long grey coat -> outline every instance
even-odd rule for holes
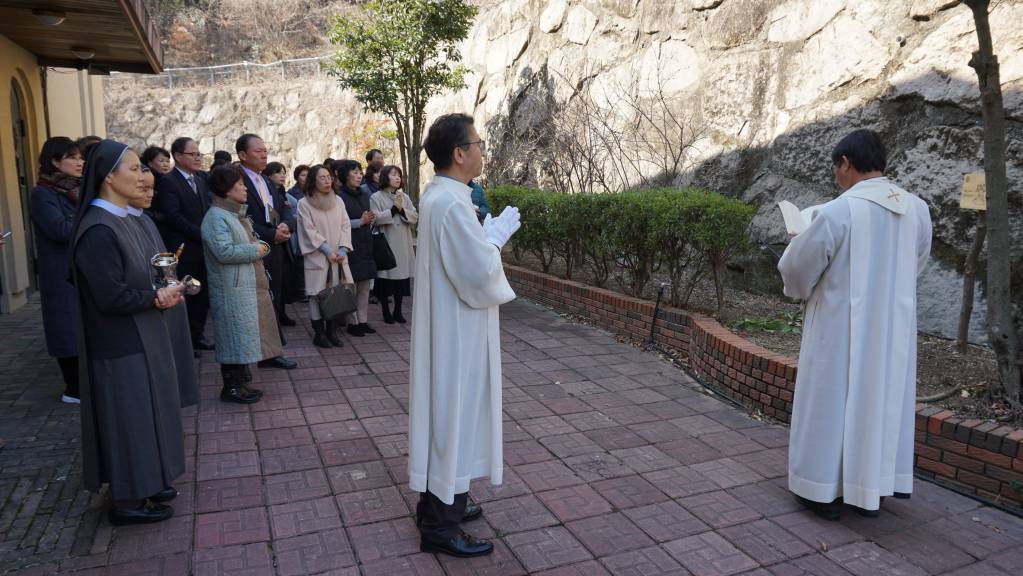
[[[185,470],[183,436],[177,375],[170,338],[160,311],[154,305],[155,294],[149,263],[143,258],[127,217],[118,217],[98,207],[89,207],[80,222],[73,255],[76,289],[81,315],[77,324],[81,393],[83,476],[85,488],[96,493],[104,482],[110,483],[111,497],[116,500],[135,500],[148,497],[171,485]]]
[[[204,218],[201,229],[208,277],[209,297],[215,325],[216,360],[222,364],[249,364],[282,355],[282,346],[269,290],[269,282],[260,257],[256,236],[246,214],[247,206],[222,198],[214,197],[212,206]]]
[[[392,214],[391,210],[394,205],[394,194],[380,190],[374,193],[371,198],[371,210],[378,214],[375,225],[384,234],[395,257],[396,267],[389,270],[378,271],[378,277],[393,280],[405,280],[413,277],[415,269],[415,254],[413,244],[412,228],[418,221],[418,213],[411,199],[406,195],[404,201],[404,214]]]

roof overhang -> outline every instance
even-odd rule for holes
[[[141,73],[161,73],[163,66],[162,49],[155,25],[150,19],[141,0],[0,0],[0,34],[34,54],[41,65],[74,68],[93,68],[100,71],[117,71]],[[64,21],[57,25],[46,24],[39,11],[64,15]],[[94,54],[89,58],[79,57],[90,52]]]

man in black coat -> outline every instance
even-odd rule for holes
[[[243,179],[248,192],[247,212],[257,236],[273,248],[264,258],[264,265],[270,276],[270,287],[279,324],[285,326],[295,326],[295,321],[287,316],[284,308],[283,279],[285,251],[292,232],[287,224],[283,222],[278,211],[284,208],[286,201],[282,191],[278,190],[262,173],[267,164],[268,151],[264,142],[259,136],[252,134],[243,134],[236,142],[236,150],[243,173]],[[297,364],[280,357],[261,362],[261,366],[292,368]]]
[[[184,245],[177,271],[180,278],[190,275],[206,286],[207,278],[201,234],[201,223],[211,203],[205,175],[201,170],[201,154],[195,141],[188,137],[179,137],[172,143],[171,151],[175,166],[166,176],[158,180],[155,188],[153,211],[161,215],[158,220],[160,232],[167,250],[173,252]],[[197,351],[213,349],[213,345],[204,340],[203,333],[209,309],[208,291],[204,289],[195,295],[186,297],[189,324],[193,348]]]

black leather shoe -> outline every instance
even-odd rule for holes
[[[853,506],[854,509],[857,514],[863,517],[874,518],[879,517],[880,513],[880,510],[869,510]]]
[[[257,396],[258,398],[262,398],[264,394],[262,390],[258,389],[252,388],[246,383],[241,385],[240,388],[243,392]]]
[[[252,404],[257,402],[260,400],[260,396],[248,391],[244,388],[240,387],[226,387],[222,389],[220,396],[221,401],[245,404]]]
[[[408,321],[406,319],[400,311],[396,311],[393,315],[393,320],[398,323],[400,324],[404,324]]]
[[[365,333],[362,330],[361,325],[357,324],[349,324],[346,329],[346,331],[350,336],[357,337],[364,337]]]
[[[363,323],[359,325],[360,328],[364,334],[375,334],[376,330],[372,328],[366,323]]]
[[[263,368],[276,368],[290,370],[298,367],[298,363],[279,356],[258,362],[258,367]]]
[[[135,508],[120,508],[112,507],[109,513],[109,520],[111,524],[118,525],[145,524],[158,522],[169,519],[173,516],[173,510],[169,505],[163,504],[158,504],[146,501],[143,504]]]
[[[483,513],[482,507],[480,505],[470,502],[466,506],[461,522],[469,522],[477,519],[481,517]]]
[[[897,499],[907,499],[907,500],[911,498],[911,493],[906,493],[896,492],[892,495]]]
[[[488,541],[478,539],[462,531],[458,536],[442,541],[433,541],[422,538],[420,548],[422,552],[438,553],[465,558],[483,556],[492,553],[493,549],[493,544]]]
[[[149,497],[149,500],[154,503],[162,503],[171,501],[178,495],[178,491],[173,486],[167,487],[159,492]]]
[[[282,314],[280,318],[280,324],[283,326],[287,326],[289,327],[297,325],[296,321],[285,314]]]
[[[211,351],[215,349],[214,345],[202,339],[193,341],[193,349],[203,351]]]
[[[797,501],[820,517],[830,521],[836,521],[840,519],[841,513],[842,500],[838,499],[830,503],[823,503],[812,501],[796,495]]]

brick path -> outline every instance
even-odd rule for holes
[[[304,327],[289,329],[288,355],[303,365],[296,371],[259,371],[266,399],[251,407],[217,402],[217,367],[207,355],[202,364],[202,408],[185,413],[189,471],[177,484],[176,518],[153,526],[114,528],[105,521],[103,498],[81,491],[77,409],[56,402],[61,389],[57,365],[45,356],[38,303],[0,320],[4,340],[0,361],[0,568],[21,574],[134,575],[436,575],[656,575],[946,574],[998,576],[1023,573],[1023,520],[920,481],[911,501],[888,501],[878,520],[846,514],[840,523],[827,523],[800,509],[785,490],[787,429],[763,424],[705,394],[685,374],[599,330],[573,323],[523,300],[503,308],[505,365],[505,485],[474,484],[471,495],[485,506],[485,516],[467,527],[477,535],[496,538],[496,553],[483,559],[459,560],[420,553],[411,513],[414,498],[405,485],[408,328],[377,323],[381,333],[322,354],[309,343]]]

